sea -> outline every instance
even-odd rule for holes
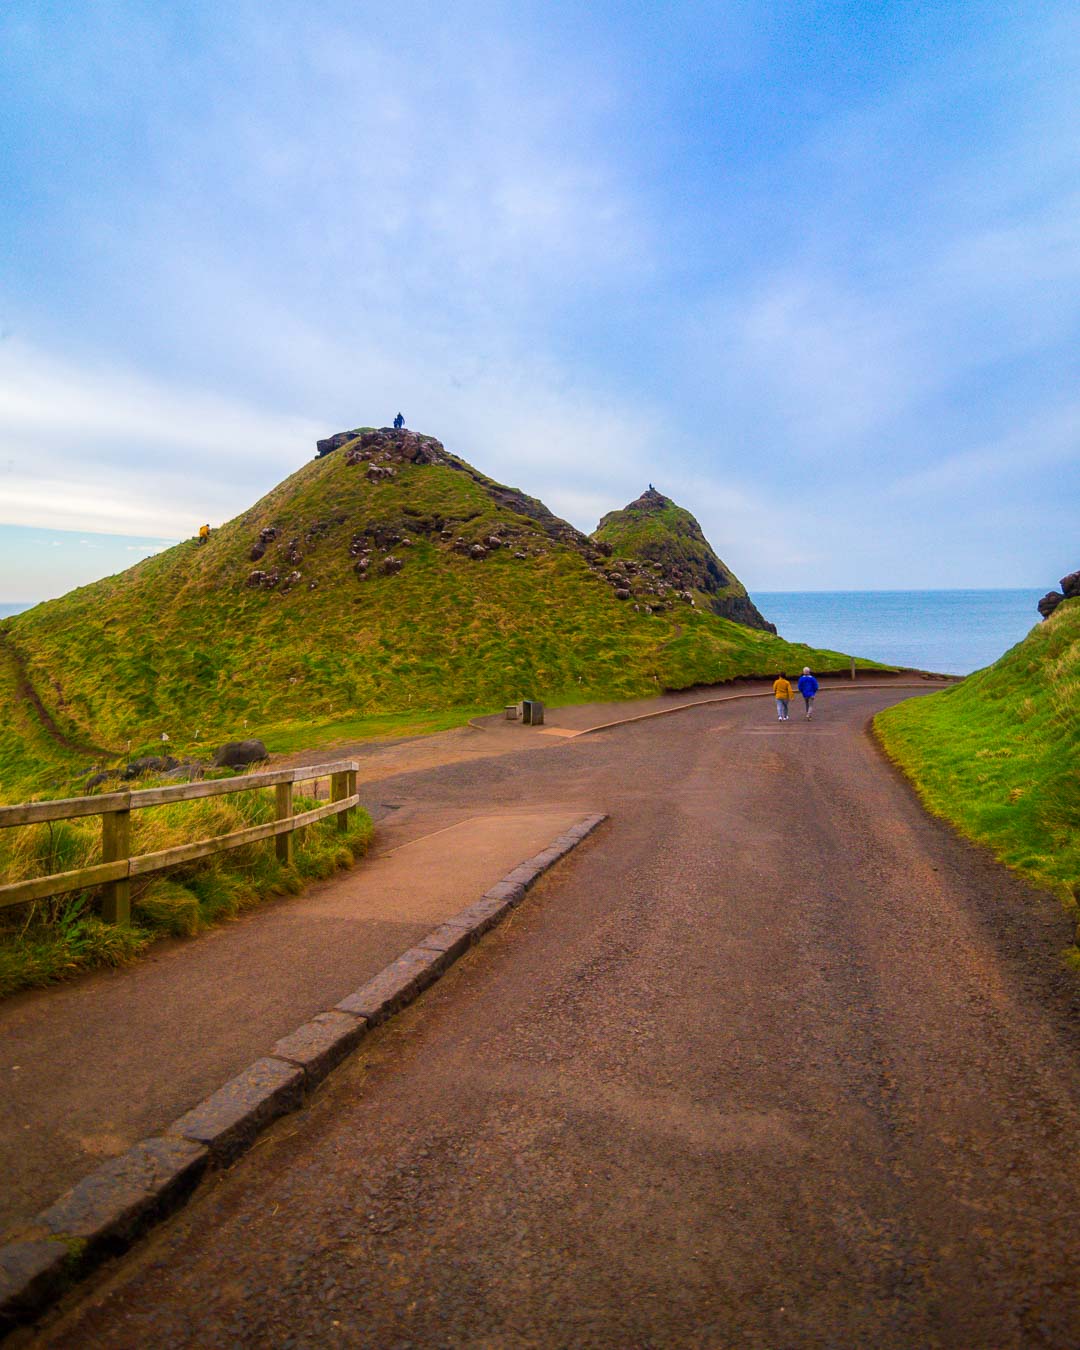
[[[756,592],[752,597],[763,615],[790,641],[803,642],[890,664],[955,675],[965,675],[993,663],[1041,621],[1036,606],[1044,589],[974,589],[964,590],[798,592]]]
[[[784,638],[901,666],[962,676],[989,665],[1024,637],[1040,619],[1035,605],[1043,592],[1037,589],[965,590],[789,592],[756,592],[752,598]],[[0,603],[0,619],[31,607],[31,603]]]

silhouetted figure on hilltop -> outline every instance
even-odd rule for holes
[[[401,412],[399,412],[394,419],[393,426],[395,430],[401,430],[404,426],[404,418]]]

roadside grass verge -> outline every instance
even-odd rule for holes
[[[85,891],[0,911],[0,997],[48,984],[96,967],[122,965],[134,959],[158,937],[193,936],[272,896],[298,893],[307,881],[324,878],[364,856],[373,833],[370,817],[359,807],[353,812],[348,831],[339,831],[335,817],[326,818],[296,832],[293,865],[284,867],[277,859],[271,841],[261,841],[149,877],[132,885],[133,924],[127,930],[101,922],[96,891]],[[260,824],[274,818],[274,791],[264,789],[190,802],[174,803],[131,813],[131,854],[143,853]],[[11,881],[87,866],[100,859],[100,817],[77,819],[0,831],[0,875]],[[293,801],[297,813],[315,806],[314,799],[297,796]]]
[[[1080,601],[1069,601],[994,664],[946,691],[895,705],[875,717],[874,729],[887,754],[909,777],[925,805],[967,837],[989,847],[998,859],[1075,909],[1080,899]]]

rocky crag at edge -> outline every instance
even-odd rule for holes
[[[603,517],[591,538],[596,546],[612,545],[603,536],[613,534],[621,524],[655,518],[675,516],[677,524],[660,529],[655,537],[634,546],[635,559],[623,556],[623,550],[615,545],[616,562],[625,570],[644,571],[663,587],[681,598],[692,597],[695,592],[704,596],[710,610],[719,616],[749,627],[776,634],[776,626],[765,619],[746,593],[741,583],[715,553],[693,515],[650,486],[643,494],[620,511],[613,511]]]
[[[1060,579],[1061,591],[1050,591],[1039,600],[1037,605],[1038,611],[1044,620],[1048,618],[1063,601],[1080,597],[1080,571],[1075,571]]]

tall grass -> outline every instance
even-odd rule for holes
[[[925,804],[967,836],[990,847],[998,858],[1038,885],[1052,891],[1070,906],[1080,901],[1080,600],[1067,602],[996,663],[945,692],[896,705],[876,716],[875,729],[888,754],[909,775]]]
[[[124,964],[162,936],[193,936],[208,927],[230,919],[269,896],[298,893],[306,880],[325,878],[365,854],[373,831],[368,814],[356,809],[346,832],[339,831],[335,817],[327,818],[296,832],[293,865],[280,864],[270,841],[262,841],[132,882],[133,925],[127,930],[101,922],[97,892],[87,891],[0,911],[0,996],[52,982],[95,967]],[[132,813],[132,856],[265,823],[275,817],[273,790],[262,789],[189,802],[177,802]],[[14,881],[87,866],[100,860],[100,818],[85,818],[9,829],[0,833],[0,875]],[[297,813],[316,806],[315,800],[296,796],[293,807]]]

